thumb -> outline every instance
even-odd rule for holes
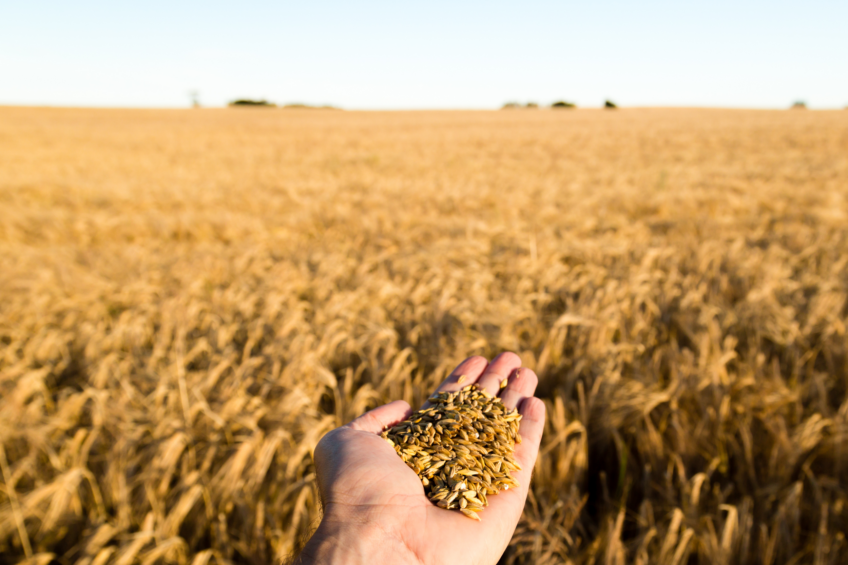
[[[401,399],[393,402],[380,406],[368,412],[357,418],[346,426],[356,430],[379,434],[385,429],[408,417],[412,412],[409,404]]]

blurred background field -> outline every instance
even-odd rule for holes
[[[549,417],[528,503],[503,563],[766,563],[845,563],[848,522],[848,112],[647,109],[510,112],[342,112],[285,109],[91,110],[0,107],[0,561],[89,565],[143,563],[268,563],[287,556],[321,516],[310,452],[323,433],[380,403],[399,398],[418,405],[452,367],[468,355],[513,350],[538,374]]]

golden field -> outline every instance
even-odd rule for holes
[[[311,451],[322,434],[378,404],[401,397],[415,405],[465,356],[514,350],[538,376],[549,419],[527,506],[503,564],[846,563],[848,557],[848,393],[848,112],[657,109],[394,113],[256,109],[124,110],[0,108],[0,562],[81,564],[269,563],[289,555],[320,517]]]

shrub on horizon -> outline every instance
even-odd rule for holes
[[[228,105],[232,107],[233,106],[241,106],[264,107],[276,107],[276,104],[267,101],[267,100],[238,99],[230,102]]]

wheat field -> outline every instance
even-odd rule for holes
[[[549,417],[524,514],[502,564],[832,564],[848,562],[848,201],[848,112],[663,109],[467,112],[359,112],[259,109],[149,110],[6,108],[0,114],[0,562],[81,564],[269,564],[291,555],[321,517],[311,452],[323,433],[384,402],[402,398],[415,405],[465,356],[513,350],[538,374]]]

